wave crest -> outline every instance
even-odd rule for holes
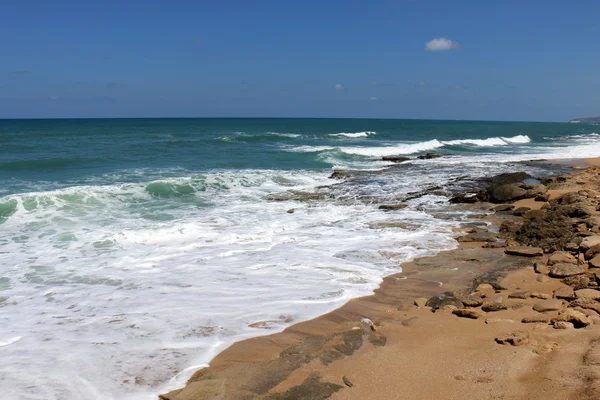
[[[362,131],[364,132],[344,133],[346,132],[331,134],[329,136],[339,137],[354,138],[362,138],[367,137],[371,135],[375,135],[377,133],[374,131]]]

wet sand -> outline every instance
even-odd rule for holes
[[[461,399],[470,398],[501,399],[593,399],[600,387],[600,316],[594,311],[585,311],[592,322],[582,329],[554,329],[552,322],[567,305],[566,301],[557,309],[541,313],[533,309],[546,298],[554,298],[556,289],[567,290],[572,287],[533,269],[534,262],[547,263],[549,255],[525,256],[507,254],[506,247],[516,245],[511,238],[497,247],[487,234],[494,236],[502,223],[523,221],[521,217],[506,212],[493,214],[483,221],[492,225],[483,229],[473,226],[458,228],[458,234],[465,233],[457,249],[403,264],[403,272],[385,278],[373,295],[354,299],[332,312],[309,321],[296,324],[282,332],[236,343],[212,360],[211,367],[198,371],[183,389],[160,396],[168,400],[233,399]],[[475,319],[457,317],[455,305],[446,305],[436,309],[424,304],[426,300],[443,292],[480,299],[484,304],[465,308],[479,317]],[[599,174],[583,171],[554,184],[548,193],[551,200],[584,187],[600,190],[600,184],[588,178]],[[543,208],[547,203],[525,198],[514,203],[515,207]],[[519,345],[501,344],[503,336],[513,334],[520,338]],[[521,323],[525,317],[546,318],[544,323]],[[486,212],[494,205],[479,203],[468,206]],[[585,160],[585,166],[600,165],[599,160]]]

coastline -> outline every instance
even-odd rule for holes
[[[538,324],[521,324],[520,320],[531,313],[531,307],[539,298],[511,299],[508,292],[498,288],[503,287],[512,291],[526,289],[547,294],[566,285],[553,279],[539,283],[531,261],[546,261],[547,256],[533,258],[506,255],[504,246],[490,246],[484,235],[480,239],[459,241],[459,248],[402,264],[403,272],[386,277],[372,295],[353,299],[331,312],[310,320],[295,324],[278,333],[237,342],[217,355],[207,368],[197,371],[184,388],[160,396],[166,400],[261,398],[270,399],[323,398],[341,399],[364,398],[428,398],[445,394],[447,398],[464,398],[464,390],[484,398],[549,398],[564,398],[565,391],[559,388],[535,393],[530,389],[541,383],[530,372],[544,370],[549,359],[565,356],[553,351],[557,342],[578,354],[584,350],[581,344],[600,335],[594,326],[578,331],[541,329]],[[451,307],[432,313],[430,307],[413,305],[416,299],[431,298],[442,292],[474,291],[479,284],[490,284],[497,288],[488,297],[507,305],[506,309],[487,313],[484,318],[469,320],[453,315]],[[493,342],[494,336],[512,333],[516,328],[535,333],[534,345],[521,347],[501,346]],[[495,232],[503,222],[517,220],[510,214],[497,213],[483,219],[492,226],[488,232]],[[564,160],[576,169],[581,163],[586,167],[600,167],[600,159]],[[525,199],[514,202],[516,207],[526,206],[537,210],[546,203]],[[487,231],[471,225],[456,229],[467,236]],[[573,190],[567,188],[551,190],[549,201]],[[465,206],[485,212],[492,206],[486,202]],[[405,390],[409,381],[412,392],[399,395],[397,390]],[[436,385],[431,385],[432,374],[438,378]],[[491,397],[490,392],[503,393],[501,397]],[[579,340],[574,339],[573,332],[578,334]],[[576,177],[567,183],[577,183]],[[389,369],[398,369],[397,375]]]

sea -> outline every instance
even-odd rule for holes
[[[355,297],[370,294],[386,275],[400,272],[402,262],[456,247],[452,227],[477,218],[470,209],[450,208],[444,187],[465,177],[486,177],[505,172],[525,171],[536,177],[548,172],[526,160],[600,157],[600,126],[560,123],[348,119],[255,119],[116,119],[0,120],[0,391],[5,399],[156,399],[159,393],[182,386],[192,373],[237,340],[277,332],[294,323],[326,313]],[[335,170],[368,171],[352,179],[330,179]],[[411,159],[400,164],[382,160],[386,156],[405,156]],[[383,211],[379,205],[406,203],[405,209]],[[417,159],[428,152],[446,155],[436,159]]]

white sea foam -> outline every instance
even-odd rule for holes
[[[504,146],[512,144],[521,144],[530,143],[531,139],[525,135],[520,135],[512,137],[495,137],[484,139],[461,139],[441,142],[445,145],[472,145],[476,146],[485,147]]]
[[[371,135],[375,135],[377,133],[373,131],[365,131],[363,132],[347,133],[341,132],[343,133],[330,134],[329,136],[339,137],[354,138],[362,138],[367,137]]]
[[[8,299],[0,304],[0,320],[3,325],[0,372],[6,398],[35,399],[85,398],[90,399],[151,399],[159,392],[181,385],[193,371],[192,367],[208,363],[213,356],[235,341],[281,330],[291,323],[317,316],[375,288],[382,276],[394,272],[401,261],[453,247],[450,223],[409,208],[393,214],[421,228],[411,231],[400,229],[368,229],[370,223],[389,220],[390,214],[360,203],[327,203],[317,204],[266,202],[262,196],[291,188],[301,190],[329,183],[327,172],[243,171],[201,175],[150,182],[97,186],[76,186],[58,190],[7,196],[2,202],[16,200],[18,210],[3,223],[0,244],[0,278],[8,278],[8,285],[0,294]],[[395,194],[415,189],[410,177],[396,182]],[[264,330],[247,327],[256,321],[274,321]],[[36,387],[30,386],[30,376],[36,376]]]
[[[286,133],[272,132],[268,132],[269,135],[284,137],[291,138],[297,138],[302,136],[301,134],[291,133]]]

